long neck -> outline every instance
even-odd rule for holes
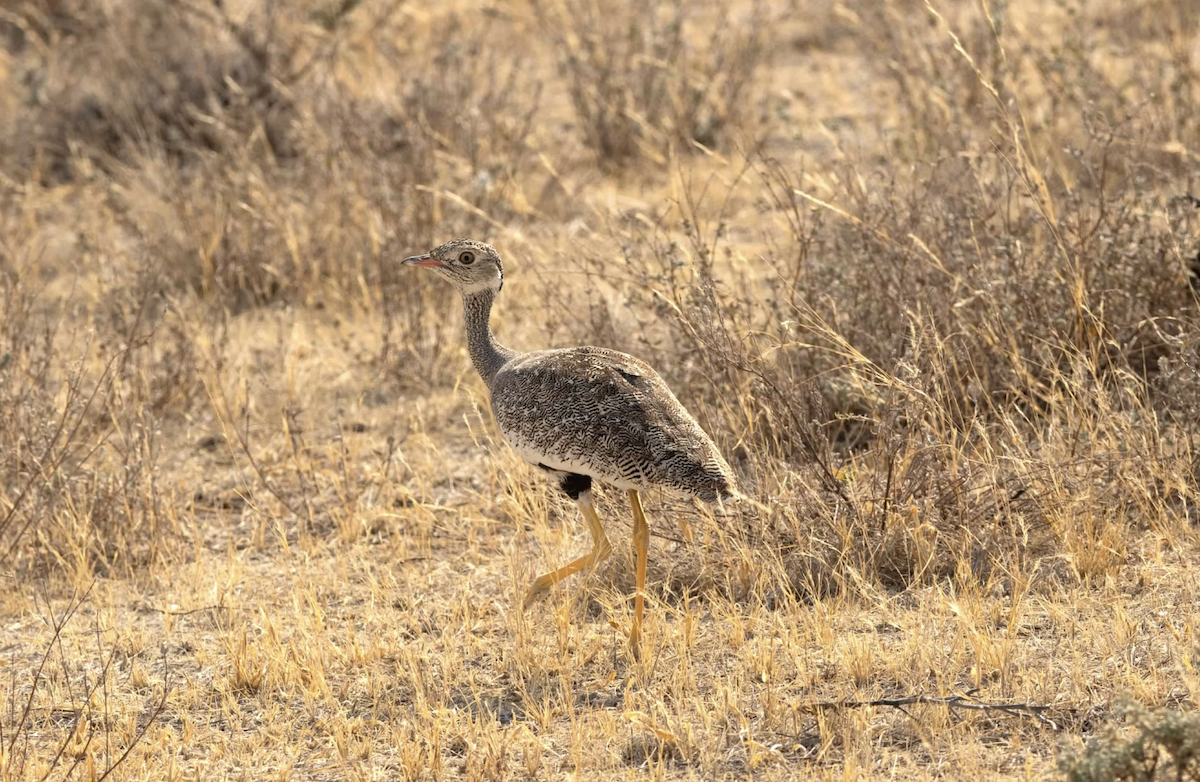
[[[495,375],[504,364],[514,356],[516,352],[496,343],[489,325],[490,313],[496,294],[489,288],[463,295],[464,312],[469,353],[474,366],[490,389]]]

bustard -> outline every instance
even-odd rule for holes
[[[426,254],[407,258],[402,263],[432,269],[455,286],[462,296],[470,358],[489,389],[493,412],[504,437],[524,459],[555,477],[564,492],[578,503],[590,529],[593,543],[591,552],[536,579],[525,599],[525,605],[562,579],[601,562],[611,553],[611,546],[591,501],[593,479],[626,491],[631,505],[636,558],[634,619],[630,634],[631,650],[639,656],[649,532],[638,491],[652,488],[672,490],[713,503],[738,496],[733,472],[707,435],[649,364],[623,353],[598,347],[585,347],[519,352],[496,343],[489,325],[491,307],[504,282],[501,260],[495,248],[477,241],[453,240]]]

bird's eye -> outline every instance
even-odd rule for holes
[[[458,259],[461,264],[467,265],[471,265],[475,260],[475,254],[469,251],[464,251],[466,252],[461,253]]]

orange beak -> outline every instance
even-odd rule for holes
[[[419,255],[406,258],[402,262],[403,265],[408,265],[426,267],[438,267],[446,265],[441,261],[428,255]]]

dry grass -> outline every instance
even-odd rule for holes
[[[636,4],[564,0],[428,7],[378,0],[272,2],[9,2],[0,21],[0,780],[78,779],[1040,778],[1055,774],[1061,750],[1122,732],[1123,698],[1169,713],[1196,710],[1200,379],[1195,180],[1200,144],[1200,17],[1188,0],[784,3],[678,0],[649,13]],[[721,511],[653,496],[647,660],[633,664],[623,641],[632,613],[630,548],[523,612],[518,597],[532,577],[587,546],[575,509],[505,446],[464,352],[457,301],[432,279],[398,273],[395,260],[461,234],[498,244],[509,272],[494,327],[514,347],[606,344],[650,359],[721,445],[758,507]],[[629,539],[628,512],[615,492],[598,501],[614,542]],[[1177,734],[1141,726],[1169,750]]]

